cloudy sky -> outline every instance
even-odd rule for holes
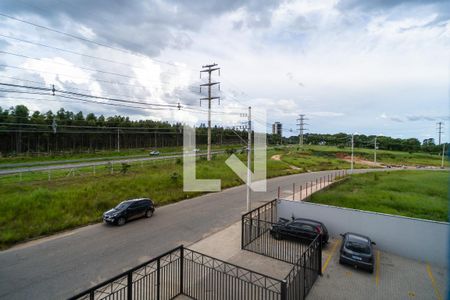
[[[220,107],[217,101],[213,102],[214,124],[239,125],[242,120],[239,115],[248,106],[268,111],[266,123],[262,112],[254,113],[255,121],[263,126],[276,121],[283,122],[286,136],[295,134],[297,114],[307,114],[310,132],[332,133],[340,132],[389,135],[399,137],[436,138],[436,121],[447,121],[449,112],[450,1],[416,0],[404,1],[382,0],[265,1],[259,0],[238,1],[150,0],[39,0],[1,0],[0,8],[0,82],[39,87],[54,87],[61,90],[162,105],[181,103],[185,109],[128,104],[108,105],[49,95],[18,93],[19,88],[1,87],[0,106],[7,107],[22,103],[34,110],[56,110],[60,108],[106,115],[125,114],[134,119],[149,118],[172,121],[206,122],[206,102],[199,106],[199,85],[204,79],[199,78],[200,66],[215,62],[221,67],[220,78],[216,72],[213,79],[221,82],[221,91],[213,90],[213,94],[221,97]],[[109,100],[97,99],[103,103],[116,103]]]

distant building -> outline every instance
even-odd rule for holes
[[[282,124],[279,122],[275,122],[272,126],[272,134],[274,134],[282,136]]]

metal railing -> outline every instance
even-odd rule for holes
[[[321,237],[319,234],[310,244],[302,254],[286,278],[287,286],[286,300],[290,300],[305,299],[319,275],[321,275],[322,261],[321,241]]]
[[[277,240],[271,236],[270,232],[272,225],[276,224],[277,216],[277,198],[247,213],[242,216],[242,227],[241,248],[253,252],[293,264],[293,267],[285,279],[285,290],[282,291],[282,300],[304,299],[312,287],[318,275],[321,275],[322,263],[322,247],[321,236],[317,235],[312,241],[308,242],[298,240],[294,241],[289,239]]]
[[[147,262],[129,270],[68,299],[73,300],[128,300],[173,299],[180,295],[184,295],[196,299],[217,299],[280,300],[284,299],[286,292],[286,282],[224,261],[189,249],[182,246],[179,246]]]
[[[250,270],[200,253],[189,249],[184,249],[184,294],[195,299],[205,300],[234,299],[263,300],[281,300],[282,291],[285,291],[285,283],[281,280],[256,272]]]
[[[149,299],[172,299],[181,294],[183,287],[182,282],[183,258],[184,246],[179,246],[151,260],[118,275],[85,291],[68,299],[71,300],[123,300],[140,299],[144,300]]]

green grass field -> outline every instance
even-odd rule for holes
[[[201,193],[185,193],[182,189],[182,159],[173,159],[164,161],[152,161],[133,163],[126,174],[120,173],[120,164],[114,165],[114,173],[106,166],[95,167],[95,175],[93,167],[80,168],[72,172],[68,170],[51,171],[50,181],[48,172],[37,172],[0,176],[0,248],[5,248],[25,240],[101,221],[102,212],[125,199],[147,196],[152,198],[159,206],[197,196]],[[299,152],[296,146],[290,147],[276,147],[267,151],[267,159],[268,177],[280,176],[312,171],[350,168],[350,163],[336,158],[336,150],[331,147],[309,147]],[[228,155],[215,155],[215,159],[208,163],[204,157],[198,159],[197,170],[197,178],[220,178],[222,182],[222,189],[242,184],[241,180],[223,163]],[[280,155],[280,160],[270,159],[275,155]],[[240,159],[246,162],[245,155],[239,154]],[[368,166],[355,164],[355,168],[363,168]],[[406,157],[401,152],[398,157]],[[399,186],[400,190],[409,187]]]
[[[397,151],[377,150],[377,162],[385,164],[419,166],[441,166],[441,156],[433,154],[419,152],[417,153],[413,153]],[[351,148],[348,147],[344,148],[340,148],[333,146],[306,146],[305,151],[313,155],[333,157],[335,158],[337,154],[343,154],[350,156],[351,152]],[[374,149],[354,148],[354,156],[370,161],[373,161],[374,157]],[[449,165],[447,158],[444,163],[447,168]]]
[[[0,211],[0,248],[5,248],[19,242],[39,236],[46,235],[67,229],[101,221],[102,213],[125,199],[147,196],[152,198],[159,206],[200,195],[202,193],[188,192],[183,192],[182,162],[179,158],[165,161],[153,161],[142,165],[133,165],[125,175],[118,172],[111,175],[108,169],[98,169],[95,176],[92,172],[86,173],[77,173],[73,176],[67,176],[62,173],[60,177],[53,177],[51,181],[47,180],[45,173],[41,176],[18,182],[17,178],[3,181],[0,185]],[[243,183],[224,162],[228,155],[216,155],[214,160],[208,162],[202,158],[198,159],[197,166],[197,178],[220,178],[222,182],[222,188],[232,187]],[[302,172],[290,168],[286,163],[269,159],[267,163],[268,171],[268,177],[287,175]],[[246,156],[238,155],[244,162]]]
[[[391,171],[387,172],[378,172],[363,174],[353,175],[342,183],[325,191],[312,195],[311,202],[364,210],[405,216],[440,221],[449,221],[448,214],[448,198],[449,176],[448,172],[444,171]]]

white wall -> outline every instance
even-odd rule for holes
[[[293,215],[299,217],[314,219],[323,222],[332,236],[337,236],[341,233],[350,232],[359,233],[367,236],[376,242],[377,246],[380,250],[385,251],[405,257],[444,266],[448,266],[448,253],[449,223],[443,222],[439,222],[357,210],[304,202],[285,200],[278,200],[278,217],[289,218]]]

